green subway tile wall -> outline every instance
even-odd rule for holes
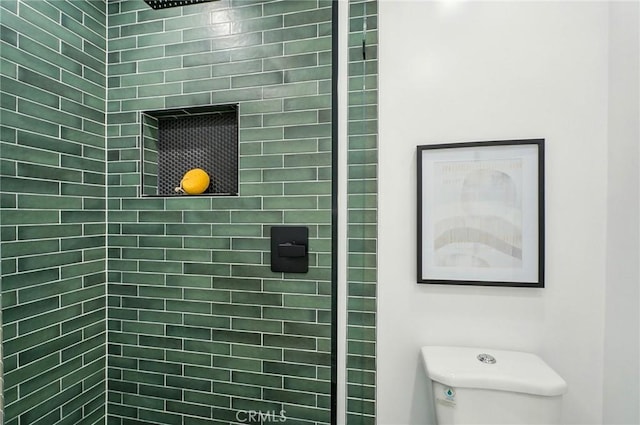
[[[346,376],[347,394],[346,412],[348,425],[375,425],[376,339],[377,225],[376,217],[377,205],[377,49],[378,42],[377,1],[349,0],[348,105],[348,190],[348,227],[347,231],[348,245],[347,286],[347,367]]]
[[[1,211],[2,294],[5,424],[92,424],[105,422],[106,298],[105,197],[106,5],[104,1],[33,1],[3,0],[0,4],[0,77],[1,99],[0,105]]]
[[[4,0],[0,2],[1,175],[1,230],[5,424],[102,424],[222,424],[251,422],[247,412],[257,410],[297,424],[330,423],[331,339],[331,6],[331,0],[269,1],[221,0],[215,3],[153,11],[140,0]],[[350,424],[375,424],[375,360],[377,99],[377,1],[350,0],[349,64],[348,281],[347,378],[347,419]],[[139,198],[139,111],[204,105],[237,102],[240,106],[240,197]],[[269,271],[269,228],[276,224],[309,225],[310,231],[311,270],[305,275],[275,274]],[[362,60],[362,38],[366,38],[367,58]]]
[[[328,424],[331,418],[331,154],[332,0],[270,1],[227,0],[155,11],[139,0],[108,1],[109,28],[108,115],[107,131],[109,292],[108,303],[108,424],[206,424],[257,423],[247,412],[258,411],[298,424]],[[239,104],[239,197],[139,197],[140,187],[138,135],[141,111],[232,103]],[[310,232],[310,269],[308,274],[286,274],[270,272],[269,236],[271,225],[308,225]]]

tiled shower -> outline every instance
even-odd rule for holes
[[[1,143],[2,314],[5,424],[202,424],[267,423],[273,419],[298,424],[327,424],[336,418],[336,356],[345,357],[344,383],[348,424],[375,423],[376,165],[376,2],[349,1],[348,68],[348,139],[339,141],[335,133],[335,6],[331,0],[225,0],[153,11],[143,0],[4,0],[0,3]],[[238,105],[238,196],[141,196],[141,112],[224,104]],[[301,225],[309,228],[309,273],[272,273],[269,264],[269,232],[272,225]],[[335,247],[336,177],[347,184],[347,282],[337,282]],[[336,284],[347,286],[346,323],[336,323]],[[347,143],[348,176],[336,176],[337,143]],[[337,353],[336,326],[346,327],[345,349]]]

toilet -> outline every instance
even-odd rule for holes
[[[523,352],[464,347],[426,346],[421,349],[425,369],[431,385],[437,425],[480,424],[528,424],[543,424],[548,425],[560,423],[562,397],[567,391],[567,383],[555,371],[536,355]]]

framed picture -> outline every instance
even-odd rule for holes
[[[418,212],[417,283],[544,288],[544,139],[531,139],[443,144],[418,146],[417,156],[418,176],[417,206]]]

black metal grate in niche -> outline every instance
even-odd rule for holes
[[[237,110],[228,112],[218,112],[206,114],[173,116],[169,117],[158,117],[158,139],[157,143],[158,163],[158,180],[157,195],[176,195],[175,188],[178,187],[183,176],[187,171],[193,168],[201,168],[207,172],[212,180],[205,194],[238,195],[238,129]]]

